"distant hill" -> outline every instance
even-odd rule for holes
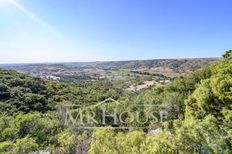
[[[130,72],[134,72],[156,74],[160,74],[169,77],[175,77],[183,75],[189,72],[191,72],[203,67],[208,66],[214,63],[220,59],[218,58],[194,58],[190,59],[166,59],[144,60],[120,61],[95,62],[85,62],[63,63],[52,63],[30,64],[18,64],[0,65],[0,67],[9,69],[13,69],[18,71],[32,76],[41,77],[46,77],[50,75],[54,75],[62,78],[64,76],[68,77],[70,81],[77,80],[87,80],[99,78],[107,78],[107,76],[116,76],[115,73],[109,74],[109,71],[119,72],[123,71],[127,73]]]
[[[126,61],[99,62],[97,63],[96,64],[94,67],[104,69],[120,69],[139,70],[148,70],[153,71],[153,74],[156,71],[158,71],[162,73],[169,73],[165,71],[169,71],[173,73],[181,73],[179,74],[191,72],[203,67],[207,66],[214,63],[220,59],[218,58],[194,58],[192,59],[166,59],[146,60]]]

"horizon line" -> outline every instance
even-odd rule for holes
[[[0,65],[23,65],[40,64],[60,64],[77,63],[99,63],[116,62],[126,62],[139,61],[143,61],[160,60],[183,60],[200,59],[219,59],[223,57],[220,56],[218,57],[197,57],[189,58],[191,57],[183,58],[162,58],[146,59],[136,59],[120,60],[101,60],[85,61],[57,61],[51,62],[53,61],[37,62],[23,62],[3,63],[0,62]]]

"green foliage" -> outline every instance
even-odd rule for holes
[[[91,142],[91,147],[89,151],[90,154],[97,154],[104,153],[109,154],[113,153],[114,154],[133,153],[142,153],[143,151],[142,147],[144,143],[145,139],[145,134],[141,131],[136,131],[128,133],[117,133],[111,128],[106,128],[102,129],[99,129],[94,132]]]
[[[62,83],[47,81],[42,79],[34,78],[9,70],[0,70],[0,153],[12,154],[23,154],[33,152],[39,150],[46,150],[56,153],[64,153],[117,154],[132,153],[156,154],[165,153],[169,154],[178,153],[230,153],[232,145],[231,138],[232,131],[231,127],[232,115],[232,74],[231,49],[223,55],[224,59],[213,65],[174,79],[172,83],[158,88],[151,88],[134,94],[126,93],[121,83],[114,81],[101,80],[92,82],[72,83]],[[140,118],[144,120],[146,113],[151,111],[158,114],[162,111],[166,111],[168,115],[164,121],[155,121],[150,117],[147,122],[142,124],[137,122],[129,123],[129,115],[125,114],[125,122],[118,127],[147,127],[143,130],[127,130],[113,129],[111,121],[106,124],[107,127],[97,129],[93,131],[89,130],[82,130],[62,124],[62,116],[55,111],[55,105],[60,104],[83,105],[85,112],[92,110],[97,112],[97,120],[101,121],[99,103],[110,97],[118,101],[120,105],[108,105],[107,108],[112,112],[115,108],[119,111],[141,111]],[[180,71],[179,67],[190,67],[178,62],[173,61],[168,64],[174,68],[179,68],[175,71]],[[153,62],[143,62],[138,65],[153,65]],[[129,65],[125,64],[125,67],[138,67],[133,62]],[[75,114],[80,108],[73,108],[70,113]],[[155,125],[155,130],[149,129]],[[197,67],[197,64],[192,67]]]
[[[224,60],[219,63],[211,67],[212,71],[212,75],[208,79],[202,80],[200,85],[198,87],[189,97],[185,102],[186,105],[184,125],[177,129],[178,134],[184,134],[185,138],[180,140],[185,147],[189,147],[193,151],[197,149],[199,152],[204,151],[208,151],[212,153],[229,153],[232,146],[231,141],[231,121],[232,113],[231,115],[232,93],[232,73],[231,75],[232,66],[231,61]],[[193,149],[193,146],[188,146],[187,141],[191,141],[191,143],[195,145],[195,149]],[[188,130],[187,132],[182,129]]]
[[[21,154],[25,154],[33,151],[36,151],[38,147],[38,144],[35,142],[36,141],[28,136],[24,137],[26,138],[18,139],[16,141],[15,148],[13,153]]]
[[[223,56],[225,59],[231,59],[232,57],[232,50],[228,50],[228,52],[227,50]]]
[[[7,85],[3,84],[0,84],[0,100],[2,101],[6,100],[10,98],[10,89]]]
[[[52,108],[48,105],[49,101],[46,101],[51,97],[51,93],[49,90],[48,86],[46,86],[46,84],[43,80],[29,77],[27,77],[21,74],[14,71],[6,70],[0,70],[0,98],[1,104],[0,106],[1,112],[6,112],[10,114],[17,113],[15,112],[21,111],[27,113],[31,111],[37,111],[44,112]]]
[[[172,140],[169,134],[165,131],[158,135],[154,136],[155,135],[146,134],[142,131],[136,130],[138,131],[132,131],[127,133],[123,132],[118,133],[111,128],[103,128],[105,129],[100,129],[95,131],[92,138],[91,142],[91,146],[89,152],[91,154],[99,154],[104,153],[109,154],[113,153],[114,154],[123,154],[128,153],[139,154],[144,153],[142,154],[165,153],[170,154],[174,153],[174,152],[171,141]]]
[[[59,151],[62,153],[75,153],[75,147],[76,149],[75,141],[75,137],[74,133],[71,132],[67,130],[66,130],[62,131],[62,132],[58,134],[58,141]]]
[[[7,142],[0,142],[0,153],[8,154],[12,154],[14,152],[12,152],[14,149],[14,143],[10,141],[5,141]]]
[[[14,143],[10,141],[0,142],[0,153],[9,154],[26,154],[37,150],[39,146],[38,145],[35,141],[36,140],[34,140],[28,136],[24,137],[26,138],[18,139],[17,138],[16,143]]]

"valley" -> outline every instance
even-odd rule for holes
[[[148,61],[89,63],[55,64],[40,64],[1,66],[0,73],[0,109],[1,113],[0,122],[0,153],[46,153],[65,154],[69,153],[94,154],[102,153],[107,154],[113,153],[117,154],[132,153],[164,153],[171,154],[177,151],[182,153],[207,152],[217,153],[221,151],[228,154],[231,150],[231,78],[231,51],[227,51],[223,57],[225,58],[207,59],[172,60],[158,60]]]

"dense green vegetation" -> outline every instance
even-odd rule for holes
[[[165,86],[155,88],[151,88],[135,93],[126,92],[123,82],[101,80],[93,82],[71,83],[63,83],[41,80],[43,79],[29,77],[11,70],[0,70],[0,153],[15,153],[23,154],[39,150],[48,151],[55,153],[71,153],[110,154],[143,153],[147,154],[197,153],[231,153],[232,149],[232,86],[232,50],[225,52],[224,58],[217,63],[181,77],[176,78],[173,82]],[[125,122],[117,124],[117,128],[112,122],[112,117],[108,118],[106,124],[96,125],[101,127],[94,129],[86,129],[75,127],[71,124],[64,125],[61,114],[56,109],[56,105],[82,105],[82,108],[72,108],[71,113],[74,117],[80,109],[96,111],[97,120],[101,121],[100,115],[102,114],[99,109],[106,98],[111,98],[116,101],[106,107],[110,110],[117,108],[118,111],[141,111],[140,117],[145,120],[145,114],[151,111],[157,113],[165,111],[168,115],[161,121],[156,121],[150,117],[145,123],[141,123],[134,121],[131,122],[128,114],[124,115]],[[115,129],[123,127],[127,129]],[[114,104],[115,102],[121,105]]]
[[[9,114],[20,112],[26,113],[36,111],[44,113],[44,112],[53,110],[55,105],[58,103],[63,103],[68,102],[74,104],[86,103],[84,104],[92,103],[102,101],[108,98],[108,97],[112,97],[116,99],[122,96],[123,91],[120,85],[114,84],[108,81],[88,82],[68,84],[48,81],[43,80],[39,78],[32,78],[16,72],[11,70],[0,70],[0,106],[1,112],[5,112]]]

